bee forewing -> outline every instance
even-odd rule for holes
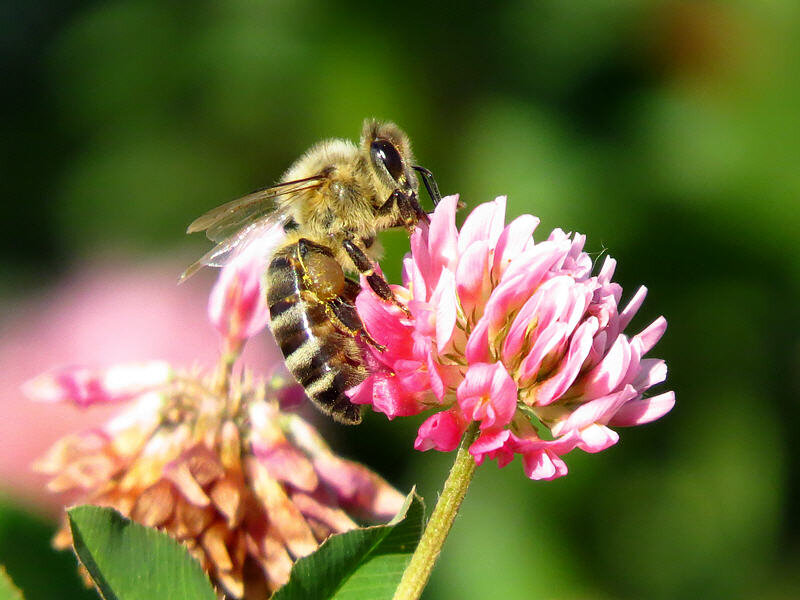
[[[327,176],[321,174],[306,178],[285,182],[257,191],[219,206],[198,217],[187,227],[187,233],[206,231],[207,237],[213,241],[219,242],[232,233],[234,233],[254,220],[273,212],[275,208],[275,197],[289,195],[319,186]]]
[[[258,250],[266,255],[272,251],[286,235],[283,226],[283,220],[273,213],[251,223],[235,234],[226,238],[188,267],[180,276],[179,283],[183,282],[205,266],[216,267],[224,267],[230,260],[252,244],[259,244]]]
[[[230,221],[240,215],[246,218],[257,212],[269,213],[274,207],[274,195],[268,195],[268,190],[258,191],[226,203],[211,210],[194,220],[187,228],[186,233],[193,233],[206,231],[222,222]]]

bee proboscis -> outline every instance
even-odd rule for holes
[[[366,120],[359,145],[340,139],[325,140],[313,146],[289,168],[278,183],[213,209],[190,224],[187,233],[203,231],[218,245],[187,269],[180,279],[184,280],[204,265],[221,266],[245,245],[269,235],[276,240],[269,253],[266,283],[271,329],[284,356],[288,368],[317,407],[340,423],[357,424],[361,421],[360,406],[353,404],[345,393],[368,377],[365,344],[381,349],[364,328],[355,306],[355,300],[361,285],[345,276],[345,272],[360,272],[380,299],[397,303],[387,282],[376,265],[381,253],[378,232],[399,226],[411,231],[419,221],[428,219],[418,200],[419,185],[415,172],[419,173],[435,204],[441,198],[431,172],[415,164],[407,135],[392,123]]]

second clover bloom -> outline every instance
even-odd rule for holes
[[[520,453],[527,476],[533,479],[551,479],[565,475],[568,469],[561,456],[576,448],[596,453],[618,442],[615,427],[643,424],[661,417],[674,406],[674,392],[649,395],[649,388],[666,380],[665,361],[645,357],[666,330],[663,316],[632,337],[623,332],[645,299],[646,289],[642,286],[621,309],[622,287],[612,280],[616,262],[608,256],[597,274],[593,274],[593,260],[583,249],[586,236],[554,230],[545,241],[535,243],[532,236],[539,219],[526,214],[505,225],[505,197],[476,207],[458,231],[455,222],[457,196],[443,198],[432,216],[429,228],[418,228],[411,237],[411,253],[404,259],[403,285],[394,287],[395,295],[407,306],[411,318],[397,307],[382,301],[365,286],[357,300],[358,310],[370,335],[387,348],[383,353],[370,348],[374,366],[371,376],[350,392],[353,402],[369,404],[390,418],[436,410],[420,427],[415,448],[453,451],[471,422],[478,422],[480,435],[469,449],[478,464],[491,457],[502,467]]]
[[[385,521],[398,512],[404,497],[369,468],[336,455],[312,426],[295,414],[283,411],[283,401],[297,390],[295,385],[287,387],[279,376],[263,382],[247,374],[236,376],[223,394],[215,388],[213,377],[167,370],[167,377],[156,387],[149,378],[112,419],[101,426],[67,436],[58,441],[35,467],[50,477],[49,490],[66,494],[70,502],[110,506],[143,525],[159,528],[184,544],[228,599],[265,598],[288,580],[293,561],[314,551],[329,535],[355,529],[360,520]],[[123,365],[104,371],[85,371],[98,381],[108,381],[116,369],[147,374],[143,366]],[[68,548],[73,541],[65,521],[53,541],[56,548]],[[27,390],[37,400],[55,401],[50,393],[35,395],[45,387],[27,386]],[[58,401],[85,406],[82,395],[63,394]],[[58,370],[39,378],[40,383],[58,376]],[[119,400],[106,393],[106,402]]]

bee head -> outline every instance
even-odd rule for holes
[[[370,164],[374,173],[382,184],[391,190],[398,189],[409,192],[418,190],[418,179],[412,174],[413,157],[409,140],[406,134],[393,123],[373,120],[366,120],[362,131],[361,144],[362,150],[369,156]]]

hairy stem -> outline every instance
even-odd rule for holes
[[[394,595],[394,600],[418,600],[428,581],[434,566],[452,526],[461,504],[473,477],[476,465],[468,450],[478,435],[478,422],[473,422],[464,435],[447,479],[418,545],[403,575],[400,583]]]
[[[215,374],[213,385],[213,389],[215,393],[222,397],[227,397],[229,389],[230,381],[234,365],[239,355],[233,352],[223,352],[220,357]]]

